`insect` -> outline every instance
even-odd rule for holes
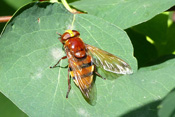
[[[57,66],[62,59],[64,59],[68,58],[68,64],[69,62],[68,69],[68,90],[66,96],[67,99],[71,88],[70,81],[70,76],[72,77],[74,82],[79,88],[85,98],[89,103],[93,103],[93,99],[94,101],[96,97],[95,95],[94,80],[94,74],[99,76],[104,79],[101,75],[97,72],[96,67],[100,67],[101,68],[109,74],[116,74],[120,75],[127,74],[131,74],[132,70],[130,66],[125,62],[121,59],[105,51],[90,45],[84,43],[80,37],[79,38],[80,34],[78,31],[74,30],[66,30],[64,34],[63,35],[59,34],[61,36],[60,41],[63,45],[64,49],[66,53],[66,56],[63,56],[54,66],[49,68],[53,68]]]

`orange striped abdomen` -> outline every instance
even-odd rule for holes
[[[79,69],[74,69],[70,68],[75,66],[71,66],[69,65],[70,74],[73,79],[73,80],[77,86],[81,87],[82,89],[86,89],[90,87],[93,81],[93,77],[94,67],[92,60],[92,57],[88,55],[87,54],[86,58],[80,59],[79,58],[77,62],[74,62],[76,67],[77,65]],[[79,76],[76,76],[77,75]]]

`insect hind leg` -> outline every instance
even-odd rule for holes
[[[94,70],[95,74],[105,80],[107,79],[105,78],[97,72],[97,70],[96,65],[93,66],[95,67]]]
[[[71,89],[71,85],[70,81],[69,72],[70,70],[68,68],[68,90],[66,96],[67,99],[69,94],[69,93]]]
[[[63,56],[54,66],[50,66],[50,68],[55,68],[59,63],[62,59],[66,59],[67,57],[68,56]]]

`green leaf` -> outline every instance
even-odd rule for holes
[[[127,84],[127,89],[130,89],[128,90],[123,90],[124,93],[124,91],[126,92],[127,91],[131,94],[127,96],[130,99],[136,100],[130,103],[132,106],[136,104],[134,103],[139,103],[137,104],[141,106],[135,107],[129,110],[129,111],[122,115],[122,117],[137,117],[135,116],[142,117],[158,117],[158,111],[160,116],[160,114],[161,109],[159,112],[159,108],[163,107],[160,104],[161,101],[168,92],[174,88],[175,80],[175,76],[174,78],[175,72],[174,74],[175,63],[175,59],[171,59],[173,60],[170,60],[161,64],[149,67],[139,69],[139,71],[130,78],[130,81],[133,83]],[[169,116],[164,116],[167,113],[171,111],[171,113],[173,108],[170,107],[174,107],[173,102],[174,98],[171,97],[172,104],[173,106],[170,106],[168,107],[172,109],[168,111],[166,110],[164,110],[162,111],[166,113],[161,115],[163,116],[162,117],[171,117]]]
[[[70,4],[74,6],[74,7],[84,11],[87,11],[88,13],[101,18],[110,22],[118,26],[123,29],[124,29],[128,28],[137,24],[139,24],[148,20],[160,13],[166,10],[175,5],[175,1],[173,0],[136,0],[138,1],[132,0],[79,0],[81,1],[77,1]]]
[[[1,107],[0,105],[0,110],[1,116],[6,117],[11,117],[9,116],[18,117],[24,117],[28,116],[19,109],[17,108],[19,107],[17,107],[7,98],[1,93],[0,94],[0,101],[1,99],[0,103]]]
[[[158,112],[159,117],[174,117],[175,115],[175,89],[173,89],[165,98],[159,107],[160,108],[159,113]]]
[[[80,15],[76,15],[75,18],[74,29],[79,31],[84,42],[100,48],[109,52],[123,59],[130,64],[135,73],[132,75],[123,76],[115,80],[104,80],[98,77],[96,78],[97,96],[97,102],[95,106],[89,105],[84,99],[79,90],[72,81],[71,84],[72,88],[68,99],[66,99],[67,85],[67,68],[63,68],[68,64],[66,60],[61,61],[60,66],[54,69],[49,69],[49,67],[55,64],[65,54],[62,50],[62,46],[58,39],[56,32],[63,33],[67,29],[71,27],[73,16],[61,4],[39,3],[34,3],[26,6],[18,11],[16,14],[6,27],[0,39],[0,75],[0,91],[4,94],[14,103],[28,115],[31,116],[79,116],[102,116],[121,116],[129,113],[130,111],[135,110],[137,116],[143,116],[139,109],[146,106],[142,111],[153,117],[158,108],[149,104],[159,101],[171,90],[174,88],[175,80],[174,75],[175,77],[175,59],[170,60],[162,64],[141,69],[136,73],[137,65],[136,60],[133,56],[133,49],[130,40],[124,31],[114,25],[99,18],[88,14]]]
[[[86,102],[81,94],[80,90],[79,90],[72,81],[72,88],[68,99],[66,99],[67,85],[67,68],[58,67],[54,69],[49,69],[49,67],[55,64],[65,54],[62,49],[62,45],[59,41],[56,32],[63,34],[65,30],[70,28],[73,20],[73,15],[66,10],[62,4],[54,3],[56,4],[46,3],[33,3],[24,7],[18,11],[5,28],[0,40],[0,56],[1,54],[0,63],[0,91],[5,95],[29,116],[42,116],[75,115],[98,115],[104,111],[106,103],[109,107],[114,97],[110,97],[112,88],[117,88],[113,83],[113,87],[111,87],[111,81],[105,81],[100,78],[97,78],[96,82],[98,93],[97,105],[93,107]],[[133,49],[130,41],[125,32],[114,25],[96,17],[87,14],[85,15],[75,15],[74,29],[79,31],[84,42],[91,45],[98,47],[111,53],[121,58],[131,65],[132,69],[136,72],[137,66],[136,60],[133,56]],[[64,67],[64,66],[68,65],[67,60],[63,60],[59,65]],[[109,110],[103,114],[108,115]],[[109,105],[106,99],[110,100]],[[102,106],[104,107],[102,109],[98,108]],[[109,96],[104,96],[109,93]],[[121,112],[117,114],[123,113]]]
[[[12,16],[16,10],[23,6],[23,5],[28,3],[32,1],[33,0],[18,0],[18,2],[17,2],[14,0],[1,0],[0,5],[0,11],[3,11],[1,12],[0,12],[0,16]],[[6,24],[1,22],[0,25],[0,32],[1,32],[3,28],[5,25]]]

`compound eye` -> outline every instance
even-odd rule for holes
[[[72,30],[72,31],[75,37],[76,36],[80,36],[80,33],[78,31],[74,30]]]
[[[72,36],[67,32],[65,33],[61,36],[62,41],[63,40],[66,40],[70,38]]]

